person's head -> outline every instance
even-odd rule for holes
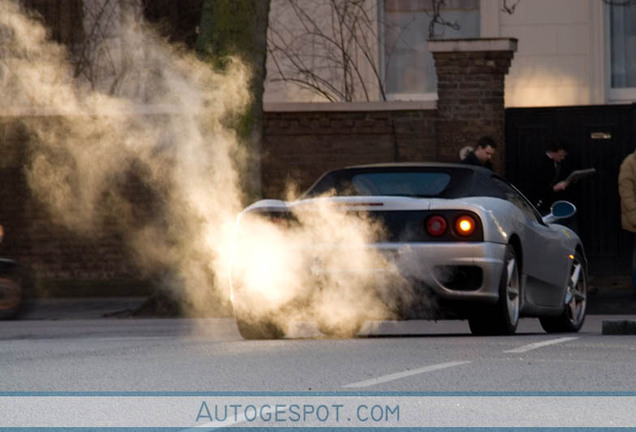
[[[474,152],[475,156],[484,164],[491,160],[495,152],[497,146],[493,139],[489,137],[481,137],[477,142]]]
[[[568,144],[562,139],[557,139],[559,140],[554,140],[550,142],[546,148],[546,151],[550,158],[557,162],[561,162],[567,157],[569,148]]]

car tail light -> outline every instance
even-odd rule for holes
[[[271,212],[267,214],[269,222],[282,229],[287,229],[292,227],[296,222],[294,216],[289,212]]]
[[[273,224],[278,226],[282,228],[289,228],[290,224],[290,222],[288,218],[280,217],[271,217],[270,220]]]
[[[429,235],[436,237],[442,236],[446,233],[448,225],[445,218],[439,215],[435,215],[428,218],[426,222],[426,230]]]
[[[455,230],[457,234],[463,237],[467,237],[473,234],[475,230],[477,225],[475,220],[472,216],[466,215],[462,215],[456,219],[455,224]]]

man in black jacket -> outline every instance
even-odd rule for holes
[[[568,195],[570,183],[566,179],[572,170],[566,164],[565,160],[568,155],[568,146],[566,142],[562,140],[553,140],[546,148],[544,157],[542,157],[540,164],[534,167],[533,174],[534,182],[529,194],[529,198],[542,214],[546,214],[550,212],[551,205],[558,200],[568,199]]]
[[[497,145],[491,137],[480,137],[474,150],[468,153],[462,161],[465,164],[481,166],[488,168],[492,170],[492,165],[491,160],[496,150]]]

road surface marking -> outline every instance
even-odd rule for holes
[[[455,362],[451,362],[428,366],[412,370],[385,375],[380,377],[354,383],[345,385],[342,388],[355,388],[368,387],[400,379],[407,377],[435,371],[471,363],[470,361],[457,361]]]
[[[547,346],[556,344],[563,343],[578,339],[578,337],[562,337],[564,338],[553,339],[541,342],[533,343],[509,350],[503,352],[507,353],[522,353],[526,352]]]

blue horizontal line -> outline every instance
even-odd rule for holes
[[[413,392],[391,391],[268,391],[0,391],[0,397],[269,397],[416,397],[636,397],[636,391],[477,391]]]

